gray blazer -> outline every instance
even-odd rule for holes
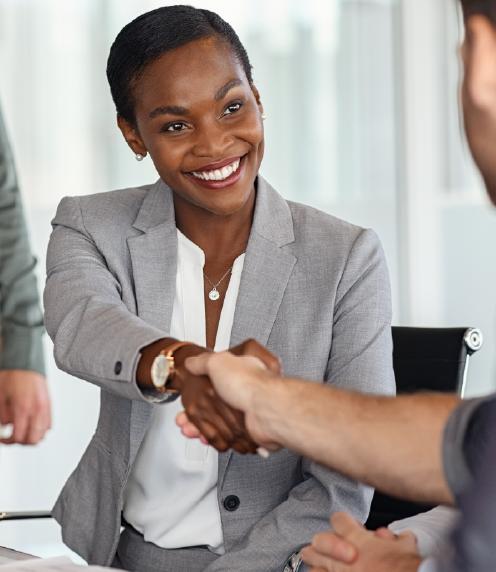
[[[97,429],[79,464],[65,486],[54,509],[55,518],[62,524],[64,542],[91,563],[110,565],[118,543],[124,486],[148,426],[153,405],[134,383],[140,348],[168,335],[175,287],[177,244],[172,192],[161,180],[154,185],[62,200],[55,217],[48,251],[45,301],[47,330],[54,342],[56,362],[61,369],[101,387],[101,408]],[[384,254],[375,234],[303,205],[287,202],[259,176],[255,213],[243,270],[231,338],[232,346],[252,336],[282,358],[284,373],[365,392],[393,393],[390,290]],[[372,490],[334,473],[285,449],[265,459],[228,452],[219,456],[218,495],[226,552],[207,568],[208,572],[281,572],[288,555],[310,541],[315,532],[328,528],[329,513],[345,509],[363,522],[367,518]],[[237,511],[226,510],[222,500],[233,494],[241,500]]]

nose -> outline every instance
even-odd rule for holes
[[[208,123],[208,125],[197,126],[195,136],[195,140],[193,148],[193,152],[196,156],[206,158],[219,159],[225,157],[228,150],[232,145],[234,137],[230,130],[214,121]]]

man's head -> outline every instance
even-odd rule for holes
[[[469,144],[476,163],[482,174],[487,190],[492,201],[496,206],[496,0],[461,0],[466,28],[466,34],[462,49],[462,55],[465,73],[462,88],[462,99],[465,127]]]

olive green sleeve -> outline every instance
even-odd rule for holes
[[[31,252],[14,162],[2,116],[0,111],[0,337],[0,369],[17,369],[30,370],[44,373],[44,363],[42,342],[43,322],[39,301],[36,277],[34,271],[36,261]]]

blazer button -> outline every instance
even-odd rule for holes
[[[240,500],[238,496],[234,495],[229,495],[224,499],[223,504],[225,509],[230,512],[235,511],[239,508],[240,504]]]
[[[114,372],[117,376],[118,375],[121,373],[122,369],[122,363],[121,361],[117,361],[115,364],[114,368]]]

